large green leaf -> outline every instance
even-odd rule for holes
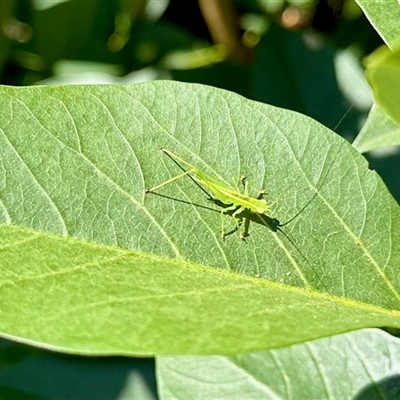
[[[233,353],[283,346],[362,327],[399,325],[399,209],[376,174],[368,170],[365,160],[348,144],[316,122],[299,114],[253,102],[231,93],[204,86],[167,82],[157,82],[128,86],[109,86],[1,88],[0,143],[0,202],[1,230],[0,330],[3,336],[60,350],[90,354]],[[144,190],[180,172],[178,168],[158,150],[164,146],[228,185],[244,174],[252,184],[253,193],[264,187],[273,206],[272,216],[284,223],[301,211],[298,217],[282,228],[296,247],[280,232],[272,232],[256,218],[250,223],[250,235],[244,243],[235,233],[222,241],[220,210],[186,177],[160,189],[158,194],[144,194]],[[227,229],[235,226],[232,216],[223,217]]]

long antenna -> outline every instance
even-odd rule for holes
[[[325,290],[329,292],[321,277],[314,268],[306,257],[300,250],[296,244],[293,241],[281,228],[290,223],[300,215],[310,204],[315,198],[318,194],[320,189],[323,185],[328,176],[333,165],[337,155],[342,147],[340,146],[335,155],[318,188],[316,188],[314,194],[300,210],[294,216],[284,223],[280,223],[278,219],[269,217],[265,215],[259,216],[259,219],[270,229],[275,232],[280,231],[297,251],[304,260],[310,267],[315,275],[321,283]],[[336,125],[334,130],[335,132],[337,128],[352,109],[354,106],[354,102],[347,110]]]
[[[269,229],[274,232],[281,232],[285,237],[297,251],[303,259],[309,266],[313,272],[320,282],[323,287],[327,292],[329,291],[322,279],[310,262],[297,245],[293,241],[281,228],[285,224],[281,224],[279,220],[275,218],[272,218],[265,214],[252,213],[251,215],[244,215],[243,218],[250,219],[255,222],[260,223],[265,226]]]
[[[355,104],[355,102],[354,101],[351,105],[340,119],[339,121],[334,128],[333,131],[336,132],[336,130],[338,127],[346,117],[348,114],[353,108]],[[357,102],[360,97],[361,97],[361,93],[356,100]]]
[[[294,216],[284,223],[278,226],[282,227],[288,224],[298,217],[309,205],[315,198],[318,194],[317,190],[315,193],[307,203],[301,208],[299,212],[297,212]],[[347,110],[344,115],[340,118],[339,122],[336,125],[333,130],[335,132],[338,127],[342,122],[355,105],[355,103],[353,103]],[[328,169],[320,185],[320,189],[325,181],[325,180],[329,174],[334,162],[334,160],[332,160],[331,164]],[[339,148],[336,154],[338,154],[340,148]]]
[[[295,214],[294,216],[284,223],[283,223],[278,226],[282,227],[288,224],[298,217],[309,205],[315,198],[318,194],[318,190],[320,189],[317,189],[313,196],[307,202],[300,210],[300,211]],[[334,159],[333,159],[320,185],[318,186],[321,188],[327,177],[334,163]],[[337,155],[339,151],[341,147],[340,147],[336,153]]]

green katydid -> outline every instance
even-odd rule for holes
[[[244,178],[241,179],[244,187],[244,193],[241,193],[236,190],[231,188],[226,184],[210,176],[198,168],[179,157],[166,148],[161,150],[174,161],[184,172],[161,183],[149,189],[145,189],[145,193],[150,193],[185,176],[190,177],[198,187],[206,193],[209,199],[222,208],[221,215],[228,214],[235,218],[236,222],[236,231],[239,227],[244,219],[246,220],[245,229],[241,236],[243,240],[248,234],[248,222],[252,220],[267,226],[275,232],[279,230],[282,225],[276,218],[271,218],[265,214],[271,210],[271,207],[263,197],[266,191],[261,190],[257,198],[249,196],[248,191],[248,181]],[[186,171],[176,160],[178,160],[190,168]],[[227,236],[222,228],[222,237]],[[205,190],[208,189],[212,196]]]
[[[244,193],[241,193],[207,174],[195,166],[177,156],[166,148],[161,150],[172,159],[183,172],[172,178],[149,189],[145,189],[145,193],[150,193],[185,176],[187,176],[207,195],[208,199],[221,208],[221,216],[223,222],[223,215],[229,215],[235,218],[236,225],[236,229],[226,234],[222,227],[222,238],[238,230],[244,222],[244,232],[240,235],[243,240],[248,236],[249,225],[251,221],[262,225],[274,232],[281,232],[298,252],[304,260],[310,267],[318,278],[324,288],[328,291],[321,277],[315,270],[297,246],[285,232],[281,228],[296,219],[309,205],[320,192],[316,189],[314,194],[309,200],[291,219],[284,223],[266,214],[271,211],[271,205],[263,198],[265,194],[264,190],[260,191],[258,197],[251,197],[248,193],[248,183],[246,179],[242,177],[242,182],[244,186]],[[334,158],[321,182],[322,185],[334,164]],[[351,109],[352,105],[347,111],[338,124],[339,125]],[[187,166],[187,171],[182,167],[177,160]]]
[[[160,149],[173,160],[178,166],[184,172],[163,182],[149,189],[145,189],[145,193],[150,193],[185,176],[189,177],[208,197],[215,204],[222,207],[221,215],[226,214],[230,215],[236,219],[236,228],[234,231],[238,230],[244,219],[245,221],[244,233],[240,235],[243,240],[248,234],[248,227],[251,220],[267,227],[274,232],[280,231],[292,244],[301,254],[300,250],[297,247],[281,228],[295,219],[313,200],[318,195],[317,191],[298,213],[285,223],[281,223],[278,219],[270,217],[266,213],[270,211],[271,207],[263,197],[266,191],[260,190],[257,198],[248,195],[248,183],[245,177],[241,179],[244,186],[244,192],[243,194],[231,188],[226,184],[208,175],[197,167],[179,157],[166,148]],[[352,109],[352,104],[335,127],[335,131],[337,127]],[[186,170],[175,160],[178,160],[190,168]],[[334,162],[332,162],[323,180],[324,181],[328,174]],[[213,197],[204,189],[206,188],[212,193]],[[222,238],[226,236],[222,228]]]
[[[195,166],[182,159],[167,149],[161,149],[164,153],[174,161],[180,169],[184,172],[161,183],[149,189],[145,189],[145,193],[151,193],[158,189],[183,177],[188,176],[208,197],[208,199],[221,208],[221,218],[224,215],[229,215],[235,218],[236,227],[233,231],[226,233],[222,230],[222,238],[238,230],[244,221],[244,230],[240,236],[243,240],[249,235],[248,232],[250,221],[260,224],[275,232],[281,232],[298,252],[308,265],[310,263],[307,259],[296,245],[291,239],[281,228],[295,219],[313,200],[318,195],[317,191],[311,198],[301,209],[298,213],[285,223],[281,223],[278,219],[270,217],[266,213],[271,210],[271,206],[263,198],[265,191],[261,190],[257,198],[248,195],[248,181],[244,178],[241,179],[244,186],[244,192],[243,194],[231,188],[226,184],[208,175]],[[324,287],[324,282],[311,265],[314,272]],[[189,167],[188,171],[182,167],[177,160]],[[324,179],[325,179],[333,163],[332,162]],[[206,189],[210,191],[214,197],[210,196]]]

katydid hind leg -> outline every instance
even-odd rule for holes
[[[163,182],[151,188],[147,188],[145,189],[145,193],[150,193],[161,188],[162,187],[167,185],[187,175],[190,176],[189,174],[193,171],[189,170],[182,173]]]
[[[166,185],[167,184],[172,182],[184,176],[188,176],[191,180],[201,191],[207,195],[208,199],[213,200],[212,196],[201,186],[191,174],[195,172],[195,168],[190,164],[186,162],[168,150],[166,149],[161,149],[165,155],[167,155],[183,172],[183,173],[154,187],[150,189],[145,189],[145,193],[149,193]],[[183,162],[191,167],[187,171],[177,160],[177,159]]]

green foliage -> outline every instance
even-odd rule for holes
[[[367,121],[360,133],[357,137],[353,144],[360,152],[364,152],[387,146],[394,146],[400,144],[400,111],[398,89],[400,85],[400,48],[396,48],[393,52],[385,46],[380,48],[368,57],[366,64],[367,64],[366,75],[373,91],[374,97],[376,104],[371,111]]]
[[[373,89],[375,100],[382,110],[398,125],[400,125],[400,106],[398,100],[398,91],[397,89],[400,85],[400,47],[393,51],[392,51],[385,47],[383,47],[374,52],[368,59],[366,75]]]
[[[157,386],[160,398],[235,398],[376,398],[396,398],[398,339],[357,328],[399,324],[398,266],[399,209],[375,172],[369,170],[364,159],[332,132],[302,115],[253,102],[233,94],[202,86],[159,82],[135,86],[0,88],[0,333],[0,351],[0,398],[155,398],[155,378],[147,378],[152,365],[131,355],[157,354]],[[309,7],[298,7],[300,3],[243,1],[214,3],[233,5],[236,17],[209,20],[206,10],[189,8],[196,2],[157,2],[135,1],[74,1],[22,2],[0,1],[0,82],[13,85],[37,83],[126,83],[161,78],[208,84],[309,115],[351,140],[358,134],[371,103],[359,60],[380,45],[379,38],[352,0],[345,0],[342,10],[325,10],[323,1],[308,1]],[[243,243],[235,233],[220,240],[220,204],[211,202],[189,179],[180,179],[156,194],[145,195],[142,190],[178,174],[176,165],[162,157],[158,148],[165,146],[227,185],[246,174],[251,196],[266,188],[271,217],[284,223],[299,215],[282,229],[288,236],[270,230],[249,212],[249,235]],[[360,152],[398,143],[398,127],[375,105],[353,146]],[[398,40],[398,3],[394,0],[385,2],[357,1],[391,50]],[[229,53],[209,40],[216,30],[229,28],[237,50]],[[398,189],[395,158],[387,175],[371,157],[371,168],[377,170],[394,195]],[[211,354],[216,352],[230,356],[169,356],[160,354]],[[223,217],[226,228],[236,227],[230,215]],[[392,92],[389,108],[398,105],[396,91]],[[101,354],[130,356],[99,358]],[[52,353],[39,347],[71,354]]]
[[[371,111],[365,124],[357,137],[353,143],[353,145],[360,153],[364,153],[373,150],[388,146],[395,146],[400,144],[400,126],[398,125],[382,111],[378,105],[375,105]]]
[[[364,330],[282,349],[227,357],[215,356],[210,357],[198,356],[162,356],[157,358],[157,376],[159,384],[159,392],[162,398],[171,400],[191,398],[194,393],[202,393],[206,398],[253,399],[343,399],[347,398],[374,399],[382,398],[397,399],[399,395],[398,371],[400,350],[398,340],[379,330]]]
[[[380,1],[360,0],[356,0],[371,23],[382,38],[389,47],[399,42],[398,21],[400,17],[400,8],[397,0]]]

